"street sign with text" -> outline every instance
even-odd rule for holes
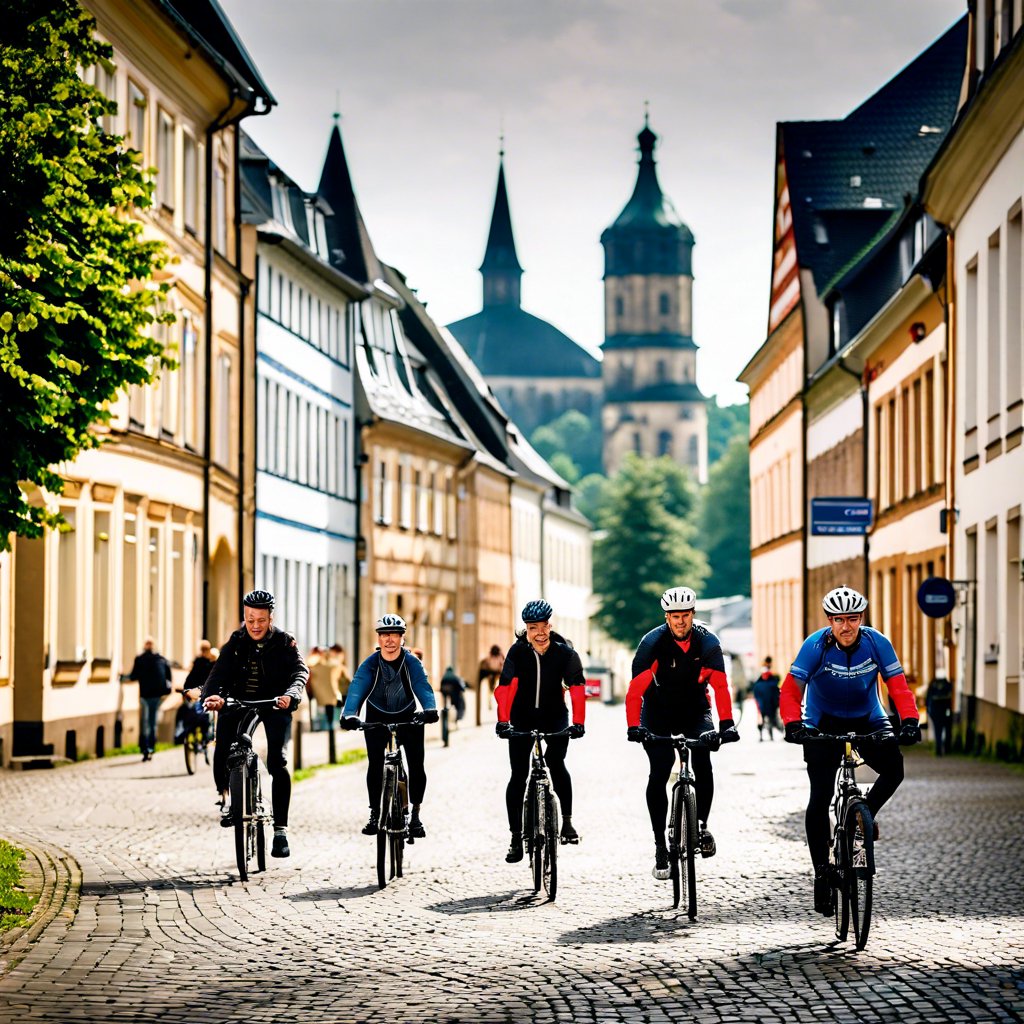
[[[940,618],[949,614],[954,608],[956,601],[956,592],[954,586],[948,579],[939,577],[929,577],[922,582],[917,593],[917,602],[921,611],[929,617]]]
[[[854,535],[865,534],[872,524],[872,500],[850,497],[811,498],[811,535]]]

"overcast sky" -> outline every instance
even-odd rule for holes
[[[279,103],[270,116],[244,121],[245,128],[276,163],[307,190],[316,187],[336,104],[356,191],[372,240],[381,258],[402,270],[442,325],[480,310],[479,273],[494,196],[500,132],[504,129],[510,207],[523,277],[523,306],[595,351],[603,338],[603,255],[598,239],[629,199],[636,173],[636,138],[648,100],[661,185],[695,235],[694,337],[700,347],[697,379],[704,392],[726,402],[743,398],[735,376],[764,339],[770,274],[775,122],[844,117],[947,29],[967,8],[963,0],[550,0],[220,0]]]

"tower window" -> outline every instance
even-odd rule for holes
[[[670,311],[670,296],[666,293],[661,293],[659,297],[659,313],[662,315],[667,315]]]
[[[662,430],[658,436],[658,456],[672,456],[672,435],[668,430]]]
[[[643,454],[642,438],[640,431],[635,431],[633,438],[633,449],[636,454],[641,455]]]
[[[656,370],[657,383],[663,383],[668,379],[667,366],[665,360],[658,360]]]
[[[614,304],[615,315],[621,317],[624,313],[624,300],[620,297],[616,297]]]

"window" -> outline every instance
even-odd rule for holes
[[[620,297],[616,297],[614,301],[614,309],[616,317],[620,317],[624,315],[624,300]]]
[[[1022,213],[1019,204],[1015,212],[1011,215],[1007,224],[1006,281],[1006,367],[1007,405],[1011,406],[1020,400],[1024,383],[1022,379],[1022,315],[1021,299],[1024,282],[1022,275]]]
[[[163,645],[162,622],[163,609],[162,540],[162,530],[157,526],[150,526],[148,533],[147,587],[148,599],[148,610],[147,633],[156,640],[158,648]]]
[[[386,525],[390,524],[392,517],[392,499],[389,487],[387,463],[381,458],[377,463],[377,470],[375,484],[375,510],[377,522]]]
[[[664,430],[658,434],[658,449],[657,454],[660,456],[672,456],[672,437],[671,432]]]
[[[122,671],[126,672],[130,669],[138,643],[138,589],[137,516],[133,507],[125,510],[123,528],[122,605],[123,636],[122,647]]]
[[[1000,259],[1000,234],[996,232],[989,241],[987,269],[987,412],[988,418],[997,417],[1001,410],[1001,351],[1000,326],[1001,304]],[[998,435],[998,423],[994,431]]]
[[[146,151],[146,141],[147,97],[141,88],[133,81],[129,79],[127,93],[128,100],[126,114],[126,141],[130,147],[142,154],[142,161],[145,165]]]
[[[111,515],[109,511],[94,511],[93,523],[92,592],[92,634],[90,655],[93,659],[110,660],[112,656],[111,608],[113,596],[111,588],[111,577],[112,553],[110,532],[111,526]]]
[[[969,432],[977,427],[978,373],[978,274],[977,260],[966,267],[966,281],[964,311],[964,334],[965,340],[963,360],[964,374],[964,429]]]
[[[430,499],[430,490],[426,482],[428,477],[422,470],[417,470],[415,474],[416,502],[417,506],[416,519],[416,529],[420,532],[428,532],[430,523],[429,507]]]
[[[432,477],[433,503],[433,533],[438,536],[442,536],[444,532],[444,506],[445,504],[440,481],[441,473],[434,473]]]
[[[183,221],[185,229],[194,236],[201,237],[202,207],[202,185],[201,148],[191,134],[183,132]]]
[[[670,314],[670,296],[666,293],[661,293],[659,296],[659,313],[664,316]]]
[[[217,416],[214,443],[214,460],[222,466],[229,467],[232,461],[231,424],[233,419],[234,405],[232,400],[233,374],[232,358],[228,353],[221,353],[218,358],[216,369],[215,392],[216,396],[214,408]]]
[[[171,575],[170,636],[169,659],[180,665],[186,664],[185,633],[185,615],[186,611],[185,596],[185,534],[183,528],[177,527],[173,530],[171,548]]]
[[[404,529],[408,529],[412,527],[413,505],[413,493],[410,468],[406,461],[399,461],[397,479],[399,494],[399,526]]]
[[[169,210],[173,210],[175,205],[176,166],[175,151],[175,124],[172,116],[162,109],[158,113],[157,158],[157,176],[156,187],[158,204]]]
[[[934,440],[936,430],[944,430],[944,424],[936,424],[935,415],[934,372],[930,368],[924,375],[924,396],[923,419],[924,427],[922,437],[923,446],[922,459],[923,486],[927,489],[938,481],[935,453],[935,444]]]
[[[218,158],[214,163],[213,204],[213,240],[216,250],[223,255],[228,256],[228,198],[227,194],[228,172],[227,165],[223,159]]]
[[[199,450],[205,403],[202,379],[202,361],[196,317],[190,311],[183,311],[180,317],[181,334],[179,379],[180,383],[181,416],[183,427],[183,441],[185,446],[194,452]]]

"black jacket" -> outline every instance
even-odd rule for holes
[[[583,686],[585,679],[579,655],[565,639],[552,631],[550,647],[543,655],[538,655],[525,637],[518,639],[508,651],[495,694],[499,711],[499,721],[510,721],[514,728],[521,730],[536,728],[546,731],[559,731],[569,723],[563,688]],[[574,711],[578,702],[574,700]]]
[[[135,658],[130,675],[130,679],[138,681],[140,689],[140,696],[144,698],[152,698],[165,696],[171,692],[171,669],[167,659],[155,651],[144,651]]]
[[[186,689],[203,688],[215,662],[214,659],[199,656],[194,659],[193,664],[185,680],[184,687]]]
[[[292,698],[291,711],[301,703],[309,673],[293,635],[272,627],[260,651],[261,699],[287,695]],[[219,658],[214,663],[203,689],[202,698],[213,695],[238,697],[245,688],[247,667],[251,655],[255,654],[256,646],[244,626],[234,632],[221,649]]]

